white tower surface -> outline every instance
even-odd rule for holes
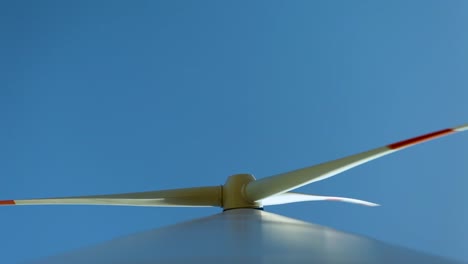
[[[425,254],[360,236],[339,231],[326,227],[255,209],[232,209],[219,214],[149,231],[139,233],[116,239],[105,243],[69,253],[44,259],[30,264],[80,264],[84,263],[97,264],[127,264],[174,263],[236,263],[257,264],[280,263],[349,263],[364,264],[371,263],[390,264],[401,263],[414,264],[418,263],[431,264],[450,264],[461,263],[452,260]]]

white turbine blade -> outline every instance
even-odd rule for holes
[[[261,179],[248,183],[244,193],[247,199],[253,202],[261,200],[274,195],[283,193],[317,181],[325,179],[350,169],[359,165],[378,158],[416,144],[443,136],[457,132],[468,130],[468,124],[461,126],[442,130],[416,137],[398,142],[368,151],[317,165]]]
[[[379,206],[379,204],[357,199],[341,197],[327,196],[322,196],[306,194],[300,193],[288,192],[268,197],[260,201],[264,207],[265,206],[284,204],[299,202],[312,201],[335,201],[351,203],[367,206]]]
[[[163,206],[167,207],[178,206],[185,206],[189,207],[196,206],[212,206],[221,207],[221,186],[211,186],[209,187],[203,187],[187,188],[167,190],[143,192],[118,194],[83,196],[33,199],[13,200],[0,200],[0,205],[110,205],[133,206]]]

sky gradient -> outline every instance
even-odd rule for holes
[[[76,2],[50,1],[16,1],[0,3],[0,122],[0,199],[15,199],[115,193],[222,184],[233,173],[251,173],[260,178],[338,158],[432,131],[468,123],[468,69],[468,4],[464,1],[256,1],[252,2],[182,1],[84,1]],[[268,207],[267,211],[378,239],[382,241],[468,262],[468,208],[468,134],[461,133],[393,154],[329,179],[303,187],[298,191],[314,194],[352,197],[382,204],[378,209],[328,202],[315,202]],[[218,208],[160,208],[69,206],[0,207],[0,255],[3,263],[15,263],[55,254],[104,241],[123,235],[168,225],[219,212]]]

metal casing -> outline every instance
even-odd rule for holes
[[[215,215],[140,233],[120,238],[95,246],[42,260],[34,263],[71,263],[130,263],[134,264],[141,263],[147,264],[152,263],[250,263],[254,264],[267,263],[388,263],[423,263],[427,264],[458,263],[458,262],[426,254],[363,237],[339,231],[326,227],[254,209],[234,209]]]

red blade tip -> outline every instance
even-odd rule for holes
[[[396,149],[412,145],[426,141],[432,139],[449,134],[454,132],[454,130],[452,129],[445,129],[443,130],[442,130],[427,134],[413,138],[406,140],[394,143],[387,146],[388,148],[392,149]]]
[[[15,201],[13,200],[0,200],[0,205],[15,205]]]

